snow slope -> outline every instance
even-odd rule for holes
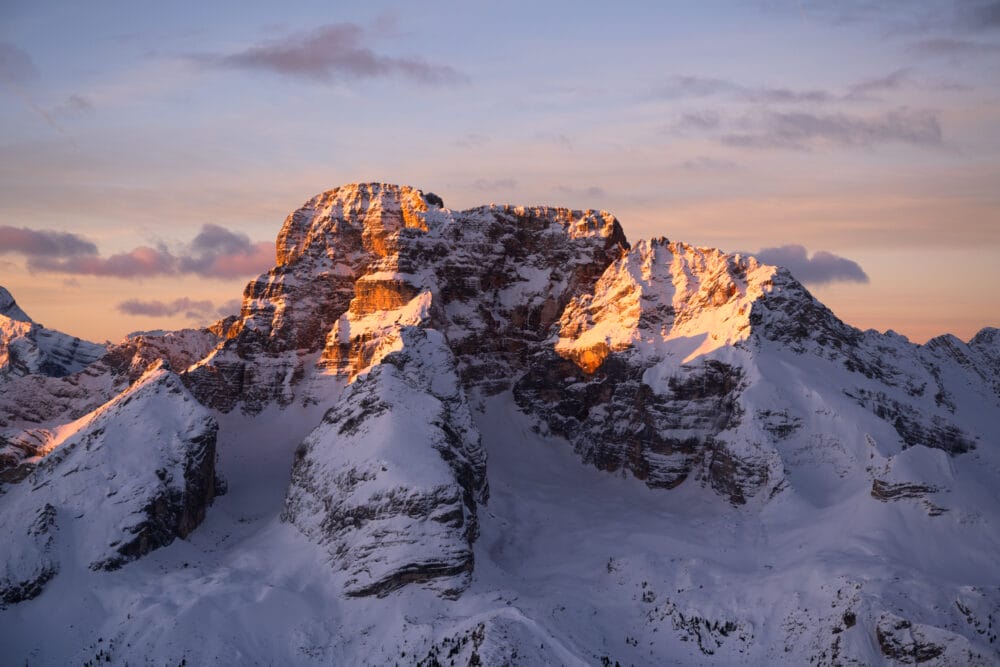
[[[154,366],[128,390],[94,412],[59,429],[37,456],[3,472],[1,529],[7,537],[1,546],[4,572],[0,580],[0,600],[12,603],[38,596],[46,582],[64,568],[113,569],[190,533],[202,520],[215,491],[214,474],[216,423],[193,400],[175,375]]]

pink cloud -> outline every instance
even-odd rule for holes
[[[114,277],[128,279],[150,278],[159,276],[193,274],[208,278],[220,278],[224,279],[255,276],[273,266],[275,260],[274,247],[271,242],[253,242],[245,234],[231,231],[216,225],[205,225],[197,236],[187,246],[183,253],[176,254],[164,247],[141,246],[124,253],[103,257],[96,254],[61,258],[45,256],[30,256],[27,264],[31,271]],[[55,232],[48,235],[58,236]]]

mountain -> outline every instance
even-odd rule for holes
[[[41,375],[62,377],[79,371],[103,355],[105,347],[43,327],[36,323],[21,309],[8,291],[0,286],[0,383],[7,376]]]
[[[787,271],[744,256],[657,238],[630,244],[609,212],[493,205],[454,212],[436,195],[405,186],[372,183],[343,186],[316,196],[286,218],[276,240],[276,266],[247,285],[240,314],[201,330],[133,335],[62,378],[31,371],[0,381],[0,518],[6,533],[0,636],[5,662],[51,664],[79,661],[295,664],[999,664],[995,620],[1000,620],[1000,496],[1000,329],[985,328],[967,343],[946,335],[919,346],[892,332],[860,331],[840,321]]]

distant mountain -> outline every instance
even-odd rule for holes
[[[609,212],[492,205],[454,212],[436,195],[405,186],[370,183],[344,186],[316,196],[287,218],[277,238],[275,267],[247,285],[240,314],[202,330],[142,333],[50,372],[22,361],[11,364],[0,401],[0,525],[5,533],[0,642],[12,664],[86,661],[296,664],[999,664],[1000,514],[1000,330],[987,327],[967,343],[946,335],[917,346],[900,336],[850,328],[784,270],[741,255],[659,239],[630,244]],[[4,321],[30,323],[6,292],[0,292]],[[28,335],[3,333],[8,351]]]
[[[36,323],[21,309],[8,291],[0,286],[0,383],[5,375],[24,375],[37,374],[59,377],[78,372],[104,354],[105,347],[43,327]]]

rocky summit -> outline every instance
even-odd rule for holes
[[[617,218],[604,211],[497,205],[454,211],[437,195],[406,186],[365,182],[318,194],[286,218],[277,237],[275,267],[247,284],[240,312],[205,329],[131,335],[116,345],[100,346],[40,327],[0,288],[0,523],[4,530],[0,625],[4,663],[57,664],[107,657],[115,662],[293,664],[866,664],[992,665],[1000,663],[1000,568],[1000,329],[986,328],[966,343],[946,334],[919,346],[892,332],[860,331],[839,320],[786,270],[745,256],[660,238],[629,243]]]

